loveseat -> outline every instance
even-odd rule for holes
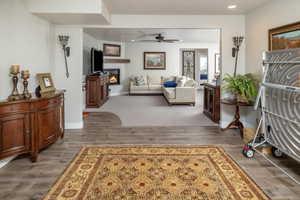
[[[130,88],[129,95],[146,94],[162,94],[165,98],[169,105],[176,104],[188,104],[195,105],[197,88],[197,83],[193,80],[189,78],[182,76],[159,77],[145,75],[141,76],[135,76],[130,79]],[[176,87],[168,87],[164,84],[167,82],[176,82]]]

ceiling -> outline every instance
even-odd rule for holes
[[[193,42],[194,43],[210,43],[214,42],[215,43],[219,42],[220,31],[217,29],[125,29],[121,29],[89,28],[85,28],[84,31],[95,38],[99,40],[115,41],[124,42],[133,42],[132,40],[136,40],[134,42],[138,42],[140,40],[152,40],[156,36],[149,36],[149,34],[160,33],[167,39],[177,39],[182,40],[181,42],[189,43]]]
[[[106,3],[108,8],[112,14],[133,14],[156,15],[170,15],[174,14],[179,15],[209,15],[220,14],[218,15],[227,14],[245,14],[250,11],[272,0],[104,0]],[[237,8],[232,10],[228,9],[228,5],[232,5],[233,4],[237,5]]]

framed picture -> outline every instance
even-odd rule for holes
[[[182,75],[190,78],[195,79],[195,51],[182,51],[182,59],[183,65],[182,63],[183,68],[182,71]]]
[[[296,23],[287,25],[269,30],[269,50],[280,50],[287,49],[300,48],[300,22],[298,22]]]
[[[120,45],[112,44],[103,44],[103,55],[105,56],[120,57],[121,55],[121,47]]]
[[[46,95],[47,94],[55,92],[56,90],[54,86],[52,78],[50,73],[40,73],[42,74],[37,74],[37,78],[39,83],[40,89],[40,93],[42,97]]]
[[[220,53],[215,53],[215,73],[220,73]]]
[[[164,52],[144,52],[144,69],[147,70],[165,70],[166,68],[166,53]]]

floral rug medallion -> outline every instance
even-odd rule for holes
[[[136,147],[84,147],[65,171],[43,200],[211,200],[270,200],[263,192],[245,173],[224,151],[222,148],[212,146],[188,147],[149,147],[140,146]]]

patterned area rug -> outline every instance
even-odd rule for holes
[[[265,200],[269,199],[262,191],[243,171],[224,151],[222,148],[210,146],[200,147],[141,147],[87,147],[83,148],[43,200],[155,200],[234,200]]]

